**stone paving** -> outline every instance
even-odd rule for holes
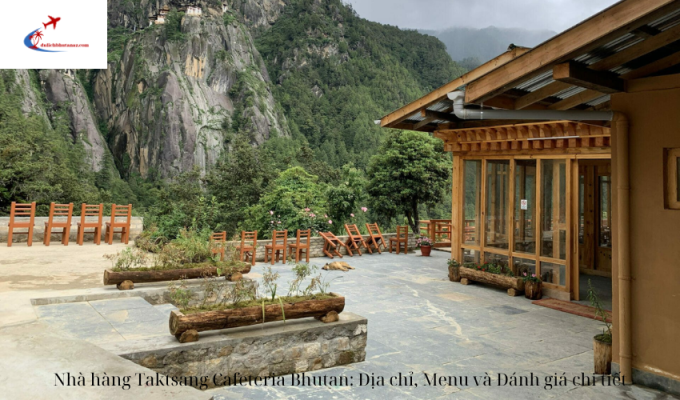
[[[448,254],[434,251],[432,257],[388,254],[343,258],[357,269],[346,273],[337,271],[323,272],[327,279],[334,279],[330,289],[346,297],[346,310],[368,318],[368,338],[366,362],[308,373],[307,377],[348,377],[355,386],[340,385],[295,387],[290,376],[285,378],[286,385],[274,387],[235,386],[206,391],[216,400],[239,399],[403,399],[426,398],[480,399],[537,399],[541,398],[572,399],[674,399],[672,396],[639,386],[615,387],[598,386],[578,387],[572,384],[571,379],[584,373],[589,377],[593,365],[592,338],[602,329],[597,321],[533,305],[523,297],[508,297],[505,290],[478,285],[466,286],[448,281],[446,266]],[[171,305],[153,306],[141,299],[122,299],[34,307],[41,320],[64,328],[76,337],[96,343],[137,339],[169,334],[167,330],[167,316]],[[534,376],[539,386],[520,387],[499,386],[499,373],[525,377]],[[427,385],[425,374],[469,379],[467,383],[457,382],[452,385]],[[277,264],[271,268],[280,274],[279,293],[284,292],[293,276],[290,266]],[[389,379],[400,373],[406,377],[413,373],[413,386],[391,386]],[[360,386],[362,377],[385,378],[385,387]],[[544,389],[546,379],[555,379],[555,375],[568,378],[568,385]],[[258,280],[268,264],[258,263],[248,277]],[[473,376],[483,379],[489,374],[490,386],[476,386]],[[72,329],[65,323],[77,316],[83,323]],[[321,266],[329,259],[312,259],[312,263]]]

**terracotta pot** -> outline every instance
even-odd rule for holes
[[[430,256],[431,250],[431,246],[422,246],[420,247],[422,256]]]
[[[596,374],[609,375],[611,372],[612,350],[612,344],[601,340],[596,337],[593,339],[594,353],[594,373]]]
[[[526,281],[525,284],[525,297],[532,300],[536,300],[541,299],[542,295],[542,282],[536,282]]]
[[[460,282],[461,278],[460,273],[460,266],[457,267],[453,266],[449,266],[449,277],[450,281],[455,282]]]

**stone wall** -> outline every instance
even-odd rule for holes
[[[35,217],[34,221],[33,244],[42,243],[45,230],[45,224],[49,218],[47,217]],[[132,217],[130,239],[133,240],[143,231],[143,217]],[[0,217],[0,243],[7,243],[8,231],[9,217]],[[75,243],[77,239],[77,225],[80,221],[80,217],[73,216],[71,221],[70,242]],[[12,243],[27,242],[27,234],[18,234],[14,233]],[[103,243],[105,232],[106,222],[110,222],[111,217],[103,217],[101,233]],[[52,245],[60,245],[61,235],[52,234]],[[86,234],[84,237],[86,242],[92,242],[93,234]],[[28,222],[29,218],[23,217],[16,218],[17,222]],[[98,218],[87,217],[85,221],[94,222]],[[54,221],[65,221],[66,217],[56,217]],[[27,228],[15,229],[15,232],[26,232]],[[116,233],[114,240],[119,240],[120,235]],[[87,228],[86,231],[92,231],[94,228]],[[53,232],[58,230],[53,228]]]
[[[344,311],[337,322],[326,324],[311,318],[270,323],[215,332],[203,332],[198,342],[181,344],[172,336],[155,338],[147,341],[112,343],[104,345],[106,349],[147,368],[169,377],[208,377],[207,387],[216,387],[212,377],[217,377],[219,387],[228,384],[224,379],[239,374],[243,377],[260,377],[279,376],[310,371],[364,361],[366,356],[367,330],[367,319]]]
[[[310,254],[310,258],[324,257],[323,249],[324,245],[324,239],[320,237],[311,237]],[[264,261],[264,253],[266,245],[271,244],[272,240],[258,240],[257,243],[256,258],[255,256],[256,261]],[[411,232],[409,235],[408,248],[411,252],[415,250],[415,237]],[[396,237],[396,233],[384,233],[383,236],[388,246],[390,237]],[[240,241],[232,241],[227,244],[229,246],[236,246],[240,245]],[[346,242],[349,237],[347,236],[337,236],[341,241]],[[294,238],[288,238],[288,244],[294,244],[296,239]],[[341,248],[340,253],[346,255],[347,253],[344,248]],[[364,240],[368,241],[369,236],[364,234]],[[368,253],[363,247],[361,250],[364,254]],[[353,254],[357,254],[354,250]],[[293,253],[290,257],[294,257]]]

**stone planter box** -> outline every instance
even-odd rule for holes
[[[169,281],[183,279],[197,279],[208,276],[218,276],[218,267],[208,267],[206,268],[174,269],[170,270],[123,271],[116,272],[109,269],[105,269],[103,281],[104,285],[119,285],[125,281],[129,281],[133,283],[144,283]],[[243,263],[243,268],[239,271],[242,275],[250,272],[252,266],[248,263]]]
[[[460,279],[461,284],[467,285],[473,282],[485,283],[507,289],[508,295],[512,296],[516,296],[525,291],[523,278],[513,277],[490,273],[463,267],[459,268],[461,280]]]
[[[190,331],[200,332],[204,331],[228,329],[276,321],[285,320],[280,303],[265,306],[264,314],[261,306],[255,306],[240,308],[211,311],[185,315],[181,311],[175,310],[170,315],[169,325],[170,333],[183,343],[185,341],[182,337],[185,332]],[[296,319],[313,317],[324,322],[332,322],[337,321],[337,315],[344,310],[345,298],[335,293],[330,294],[336,297],[322,300],[307,300],[295,303],[283,303],[283,309],[286,321]],[[335,317],[334,321],[326,317],[334,313]],[[197,341],[197,336],[191,340],[186,341]]]

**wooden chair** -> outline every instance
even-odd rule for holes
[[[246,262],[250,256],[252,266],[256,265],[255,264],[256,251],[257,241],[257,231],[250,232],[242,231],[241,236],[241,243],[238,247],[240,254],[240,260]]]
[[[34,223],[36,206],[36,202],[28,203],[20,203],[12,202],[11,204],[8,234],[8,239],[7,246],[12,247],[13,234],[27,234],[27,245],[32,246]],[[29,221],[25,222],[17,222],[15,217],[29,217]],[[28,232],[14,232],[16,228],[22,229],[27,227]]]
[[[264,260],[265,264],[268,260],[268,256],[271,252],[271,263],[273,266],[275,262],[274,257],[275,252],[276,254],[276,262],[280,261],[279,260],[281,250],[283,253],[283,263],[286,263],[286,258],[288,246],[287,238],[288,234],[288,230],[278,231],[274,230],[272,237],[272,243],[265,246],[265,251]]]
[[[349,248],[357,251],[360,256],[362,256],[361,247],[363,246],[368,252],[372,254],[372,250],[368,246],[360,233],[356,224],[351,225],[345,224],[345,229],[349,237],[346,243]]]
[[[132,205],[130,204],[125,206],[113,204],[111,214],[111,221],[106,223],[105,239],[108,244],[111,245],[113,241],[113,237],[115,233],[121,233],[121,242],[127,244],[129,240],[130,227],[131,223],[131,215]],[[118,218],[124,218],[123,221],[116,219]],[[115,228],[120,228],[120,230],[116,232]]]
[[[298,263],[301,257],[301,253],[304,251],[306,258],[306,262],[309,263],[310,256],[311,236],[311,229],[305,230],[301,230],[297,229],[296,242],[289,245],[289,252],[295,254],[295,262]]]
[[[384,239],[377,223],[372,224],[366,223],[366,226],[370,237],[368,241],[369,249],[371,245],[377,250],[379,254],[381,254],[380,245],[383,249],[387,249],[387,245]]]
[[[397,236],[389,239],[389,252],[391,253],[396,244],[396,254],[400,253],[402,243],[404,247],[404,254],[408,254],[408,230],[409,230],[408,226],[397,226]]]
[[[353,256],[353,254],[349,247],[338,238],[334,234],[330,232],[319,232],[319,234],[324,240],[324,246],[323,253],[327,256],[332,259],[334,258],[333,253],[341,258],[343,257],[341,253],[338,250],[339,247],[344,247],[346,250],[349,256]]]
[[[73,208],[73,203],[65,204],[55,204],[53,201],[50,205],[50,210],[48,220],[44,224],[45,226],[43,243],[45,246],[49,246],[51,240],[52,230],[54,227],[62,230],[54,233],[61,234],[62,238],[61,243],[66,246],[68,245],[70,233]],[[62,217],[66,217],[66,221],[54,221],[54,216]]]
[[[81,210],[80,222],[77,223],[77,244],[81,246],[83,245],[85,234],[93,234],[94,236],[93,240],[96,245],[100,245],[101,239],[101,233],[103,221],[103,211],[104,207],[103,204],[90,204],[82,203]],[[88,222],[85,217],[94,217],[97,219],[93,222]],[[93,231],[89,232],[86,231],[87,228],[93,228]]]
[[[213,233],[210,238],[211,250],[211,254],[220,254],[220,261],[223,261],[225,257],[225,247],[227,239],[227,235],[226,230],[222,232]]]

